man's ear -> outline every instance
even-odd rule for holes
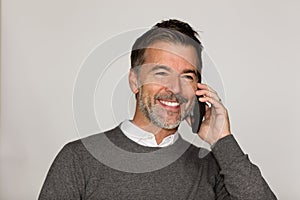
[[[136,72],[132,69],[130,69],[129,77],[129,81],[130,87],[133,93],[136,94],[139,92],[139,88],[138,79]]]

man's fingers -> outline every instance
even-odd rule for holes
[[[201,97],[197,99],[201,102],[207,102],[211,104],[213,105],[211,106],[217,107],[222,105],[221,100],[217,97],[219,99],[216,99],[211,97],[205,96],[207,97]]]
[[[206,84],[199,83],[197,84],[198,88],[204,90],[202,89],[210,91],[214,93],[216,93],[216,91],[211,88],[211,87]]]
[[[207,97],[205,96],[210,97],[215,99],[219,99],[218,94],[216,92],[208,90],[198,90],[197,92],[196,90],[196,95],[201,96]]]
[[[202,84],[198,83],[198,88],[201,90],[198,90],[194,93],[198,96],[205,97],[210,97],[211,99],[212,100],[207,99],[207,102],[212,103],[214,100],[217,101],[221,102],[221,100],[218,95],[216,91],[215,91],[207,85],[206,84]]]

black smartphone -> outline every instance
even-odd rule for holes
[[[194,133],[198,133],[201,125],[202,123],[203,118],[205,115],[206,107],[205,109],[206,104],[205,102],[201,102],[197,99],[201,96],[196,96],[194,104],[194,107],[192,111],[191,112],[190,116],[191,120],[192,132]],[[200,84],[201,82],[201,76],[199,73],[198,78]]]

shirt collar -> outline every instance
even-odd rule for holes
[[[125,136],[126,136],[133,141],[143,146],[152,147],[165,147],[170,145],[174,143],[178,138],[178,131],[175,132],[175,133],[164,138],[162,142],[159,144],[156,142],[154,134],[146,131],[140,128],[134,124],[130,121],[129,120],[125,120],[125,121],[121,123],[120,127]]]

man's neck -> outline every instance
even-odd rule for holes
[[[147,122],[145,121],[138,120],[137,116],[136,118],[135,116],[132,122],[135,124],[135,125],[144,130],[153,134],[154,134],[157,144],[160,144],[163,140],[166,137],[173,134],[177,131],[177,128],[171,129],[164,129],[157,126],[148,121]]]

